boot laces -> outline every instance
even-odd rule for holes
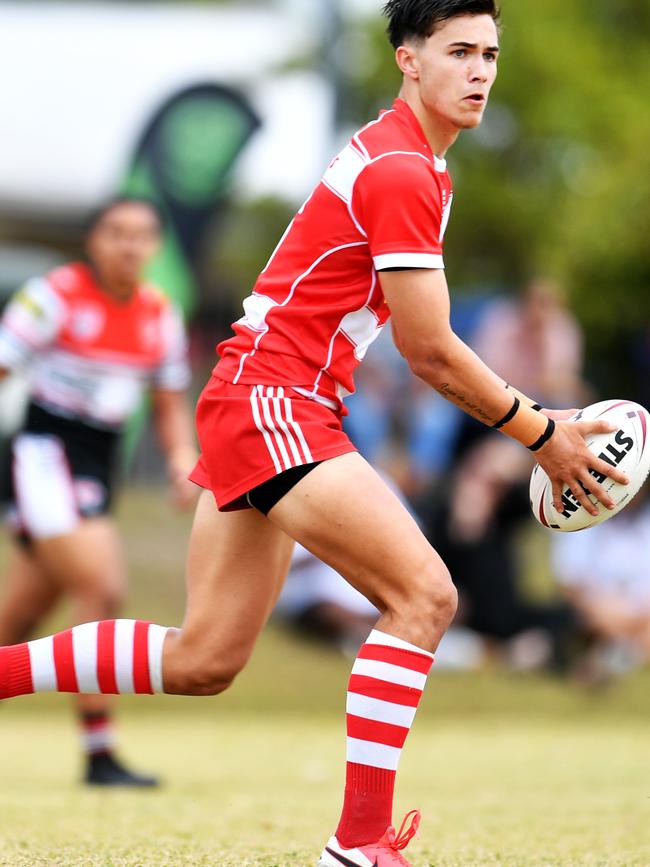
[[[421,815],[419,810],[411,810],[405,817],[400,826],[399,831],[395,832],[394,828],[389,828],[386,834],[388,845],[396,851],[404,850],[417,833],[421,822]],[[410,826],[406,826],[410,819]]]

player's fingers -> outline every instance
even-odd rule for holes
[[[581,489],[585,489],[608,509],[613,509],[615,505],[614,500],[606,492],[602,486],[594,476],[587,472],[580,475]]]
[[[621,470],[609,463],[599,458],[594,458],[590,465],[599,475],[606,476],[619,483],[625,485],[629,484],[629,478]]]
[[[610,433],[617,430],[617,426],[613,425],[609,422],[601,419],[602,420],[582,421],[574,423],[580,434],[584,437],[590,434],[601,433]]]
[[[599,510],[589,498],[588,491],[578,481],[574,481],[569,484],[569,487],[575,499],[587,512],[593,516],[597,516],[599,514]]]
[[[564,505],[562,500],[563,488],[562,482],[558,480],[553,480],[552,485],[552,495],[553,505],[557,512],[562,513],[564,510]]]

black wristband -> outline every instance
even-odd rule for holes
[[[544,433],[532,444],[528,448],[532,451],[537,451],[550,439],[555,429],[555,423],[553,419],[549,418]]]
[[[530,408],[536,411],[541,411],[542,407],[543,408],[541,404],[535,403]]]
[[[520,406],[520,402],[518,398],[514,396],[514,401],[512,407],[505,416],[492,426],[494,429],[498,429],[510,421],[516,414]]]

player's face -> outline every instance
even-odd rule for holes
[[[431,118],[452,126],[459,130],[474,128],[481,122],[491,88],[497,73],[498,35],[495,21],[488,15],[464,15],[451,18],[441,24],[431,36],[413,47],[413,62],[417,69],[417,77],[420,99]]]
[[[116,205],[105,214],[90,232],[87,241],[87,248],[90,258],[103,281],[110,286],[132,286],[140,280],[144,267],[157,250],[160,240],[160,229],[157,218],[153,211],[144,203],[130,202]]]

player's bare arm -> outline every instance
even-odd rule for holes
[[[593,515],[598,511],[588,499],[589,492],[607,507],[612,508],[613,502],[590,472],[594,470],[623,484],[627,481],[624,474],[593,455],[587,447],[584,439],[588,434],[612,430],[608,422],[554,422],[554,427],[548,427],[547,417],[523,404],[506,385],[452,330],[449,317],[451,303],[443,270],[417,269],[380,273],[383,293],[390,309],[399,347],[414,373],[446,398],[486,425],[496,426],[529,448],[540,443],[534,454],[553,482],[554,501],[561,510],[561,490],[568,485],[581,504]]]

